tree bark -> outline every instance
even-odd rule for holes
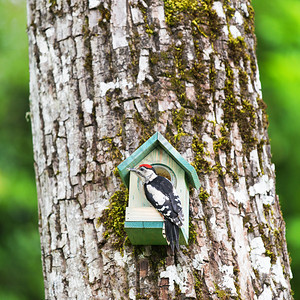
[[[266,108],[262,98],[255,50],[254,13],[249,0],[214,1],[210,0],[94,0],[88,1],[28,0],[28,22],[32,127],[39,210],[39,223],[46,299],[291,299],[290,277],[291,273],[285,237],[285,227],[275,189],[275,171],[272,163],[267,128]],[[124,209],[128,195],[114,168],[156,131],[160,131],[197,170],[202,187],[199,191],[192,191],[190,199],[190,243],[173,256],[165,246],[131,246],[124,233]]]

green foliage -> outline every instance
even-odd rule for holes
[[[264,100],[268,106],[267,110],[270,122],[269,133],[271,140],[273,159],[276,167],[277,183],[277,191],[279,195],[284,217],[287,225],[287,233],[288,249],[291,253],[293,277],[292,286],[295,291],[295,300],[300,294],[300,259],[298,254],[300,250],[299,234],[300,222],[300,203],[299,199],[300,191],[299,179],[300,159],[300,137],[299,133],[300,123],[300,103],[299,99],[300,89],[300,7],[300,2],[296,0],[279,1],[253,0],[252,2],[256,16],[257,53]]]
[[[3,295],[8,294],[11,299],[43,299],[43,284],[42,280],[39,238],[37,224],[37,206],[34,177],[29,177],[26,172],[19,171],[15,173],[10,172],[0,173],[0,234],[1,238],[0,243],[0,293],[1,299],[10,299]]]
[[[1,141],[0,146],[0,163],[6,164],[8,161],[16,167],[23,167],[32,168],[32,155],[27,155],[31,152],[30,125],[25,122],[25,113],[29,110],[28,105],[28,56],[26,30],[25,1],[19,1],[13,4],[9,1],[0,1],[0,64],[1,68],[0,75],[0,137]]]
[[[0,134],[0,299],[17,300],[39,300],[44,298],[40,248],[37,221],[38,214],[33,165],[30,125],[25,119],[25,114],[29,110],[28,99],[28,48],[26,30],[26,0],[21,1],[0,1],[0,64],[1,68],[0,75]]]

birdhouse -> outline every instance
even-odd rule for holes
[[[157,132],[141,146],[130,156],[118,166],[118,170],[123,181],[129,189],[129,203],[126,209],[125,224],[125,230],[130,240],[133,245],[167,245],[166,241],[162,234],[163,222],[163,218],[159,212],[148,202],[144,193],[144,188],[142,183],[138,176],[129,171],[128,168],[135,168],[142,164],[151,164],[155,169],[157,174],[168,178],[173,184],[182,203],[184,218],[184,223],[180,231],[180,244],[188,244],[189,232],[189,185],[199,189],[200,185],[199,179],[195,170],[165,138],[158,132]]]

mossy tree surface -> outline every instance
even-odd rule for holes
[[[227,299],[291,299],[289,259],[285,239],[285,227],[275,189],[275,173],[271,158],[267,129],[267,118],[261,92],[255,49],[256,42],[253,30],[253,10],[249,1],[171,0],[38,1],[28,0],[28,29],[30,50],[31,96],[32,125],[39,206],[41,243],[46,299]],[[128,195],[115,170],[116,166],[156,131],[160,131],[197,170],[202,186],[200,190],[191,192],[190,246],[182,246],[175,257],[163,246],[132,247],[124,235],[124,211]]]

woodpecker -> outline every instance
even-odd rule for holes
[[[184,219],[181,202],[173,185],[168,179],[162,176],[157,175],[156,171],[151,165],[147,164],[141,164],[138,168],[134,169],[127,169],[133,172],[140,177],[143,183],[146,198],[154,207],[158,212],[162,214],[164,219],[163,234],[168,244],[171,247],[173,254],[175,246],[178,251],[179,249],[179,228],[183,225]]]

